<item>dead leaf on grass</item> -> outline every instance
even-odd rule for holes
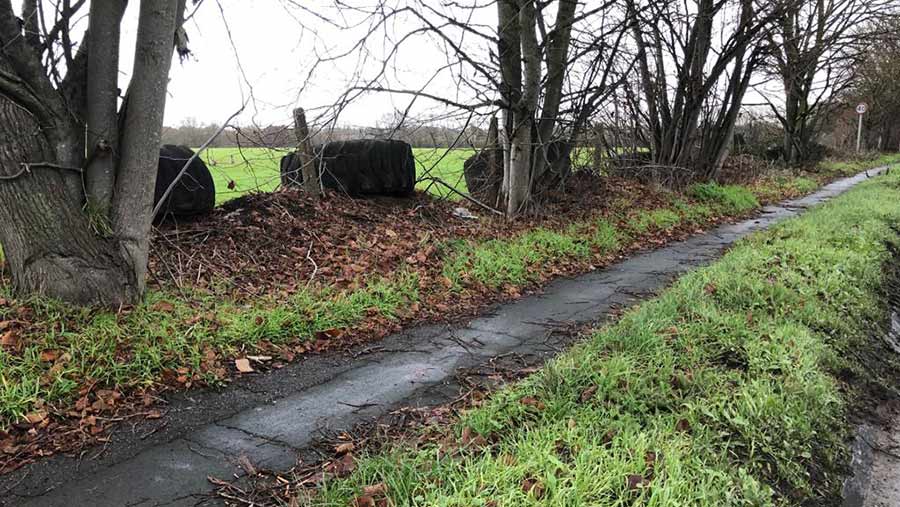
[[[532,478],[526,478],[522,483],[522,489],[524,493],[532,495],[536,499],[540,499],[544,496],[545,487],[539,480]]]
[[[691,433],[691,426],[690,422],[686,419],[680,419],[676,424],[675,428],[677,432]]]
[[[527,396],[520,399],[520,403],[526,406],[532,407],[542,412],[546,407],[544,403],[537,399],[533,397]]]
[[[175,306],[171,302],[165,301],[160,301],[151,306],[151,310],[158,312],[163,312],[167,313],[175,310]]]
[[[344,477],[353,472],[356,468],[355,456],[351,453],[345,453],[339,460],[333,461],[325,467],[326,471],[333,474],[338,477]]]
[[[47,419],[48,415],[46,411],[39,411],[37,412],[33,412],[25,415],[25,419],[28,423],[33,425],[37,425],[43,422]]]
[[[11,348],[15,348],[18,344],[18,334],[16,330],[11,330],[4,333],[0,338],[0,344],[4,347]]]
[[[338,455],[342,455],[351,452],[355,449],[355,444],[352,442],[346,442],[335,446],[335,453]]]
[[[40,359],[43,362],[52,362],[57,360],[60,356],[60,351],[56,349],[46,349],[41,352]]]
[[[649,481],[642,475],[635,474],[631,474],[627,476],[626,481],[627,488],[630,490],[634,490],[642,488],[649,486]]]
[[[477,448],[484,447],[488,445],[488,441],[482,436],[474,432],[469,426],[463,429],[461,441],[463,446],[471,446]]]
[[[364,495],[355,498],[351,503],[351,507],[376,507],[375,499],[370,496]]]
[[[363,487],[363,495],[375,497],[382,496],[387,494],[387,486],[384,482],[372,485]]]
[[[594,385],[589,387],[583,391],[580,396],[580,402],[585,403],[593,398],[598,389],[598,385]]]

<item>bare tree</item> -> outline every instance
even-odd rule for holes
[[[770,101],[773,110],[784,127],[783,155],[786,162],[797,163],[809,159],[811,145],[819,131],[820,123],[839,103],[831,99],[840,95],[853,83],[854,72],[865,55],[866,41],[870,35],[866,31],[872,21],[891,11],[892,0],[780,0],[780,12],[775,29],[769,32],[770,45],[773,49],[769,70],[783,85],[784,102]]]
[[[367,36],[354,42],[349,49],[321,59],[318,65],[346,60],[356,62],[357,74],[335,106],[317,118],[317,123],[335,122],[346,106],[366,94],[383,93],[409,98],[409,105],[402,111],[405,119],[417,101],[434,103],[446,110],[461,112],[463,121],[485,125],[489,118],[499,114],[503,173],[500,206],[510,217],[524,212],[537,194],[559,179],[551,150],[555,140],[577,138],[577,131],[585,126],[593,108],[598,108],[619,77],[611,61],[619,56],[618,49],[625,28],[624,13],[613,0],[590,4],[576,0],[501,0],[437,4],[423,0],[393,0],[379,3],[376,7],[343,8],[342,15],[354,20],[345,24],[349,32],[366,25]],[[444,62],[436,63],[433,75],[423,75],[420,82],[399,84],[392,71],[400,67],[398,60],[406,46],[425,43],[443,53]],[[593,79],[576,88],[569,86],[575,67]],[[392,135],[402,131],[391,128]],[[447,81],[455,85],[448,90]]]
[[[847,97],[848,109],[860,102],[868,103],[869,109],[865,116],[865,130],[869,135],[868,146],[873,149],[881,150],[900,151],[900,17],[880,21],[869,30],[873,35],[867,45],[864,59],[855,73],[855,80]],[[854,113],[853,120],[857,120]]]
[[[647,127],[653,160],[657,165],[690,168],[694,178],[707,179],[714,177],[720,168],[731,141],[735,122],[753,73],[760,63],[766,47],[758,42],[773,18],[771,3],[751,0],[696,0],[683,3],[627,0],[628,6],[634,20],[632,32],[638,60],[642,105],[639,110]]]
[[[126,4],[125,0],[91,1],[89,14],[84,13],[85,0],[24,0],[20,18],[16,17],[10,0],[0,0],[0,215],[0,239],[15,288],[22,293],[42,294],[77,303],[128,304],[136,302],[144,292],[157,161],[169,71],[174,47],[187,52],[183,29],[185,0],[141,0],[132,80],[119,107],[119,28]],[[86,18],[80,44],[73,40],[79,32],[77,21]]]

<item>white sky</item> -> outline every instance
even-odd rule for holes
[[[311,110],[333,102],[347,87],[353,74],[354,58],[342,59],[340,67],[333,65],[318,68],[314,79],[301,91],[316,55],[344,51],[366,32],[366,26],[349,32],[337,30],[285,0],[205,0],[187,26],[193,56],[184,62],[173,60],[165,120],[165,125],[176,126],[189,118],[201,123],[222,123],[250,97],[254,97],[235,124],[290,124],[293,107],[301,106]],[[409,62],[409,67],[392,73],[393,83],[416,86],[444,61],[436,45],[415,44],[404,46],[404,53],[398,61]],[[340,124],[372,125],[396,109],[405,109],[408,97],[375,94],[354,102],[341,116]],[[123,74],[122,87],[131,71],[139,1],[131,1],[124,21],[120,64]],[[336,12],[329,0],[294,0],[317,13],[332,18],[353,19],[353,12]],[[304,25],[316,29],[318,34],[305,29]]]
[[[177,126],[190,119],[198,123],[222,123],[247,100],[248,107],[233,123],[244,125],[290,124],[292,109],[300,105],[309,111],[308,116],[313,122],[319,107],[332,104],[353,79],[358,54],[318,68],[313,78],[306,80],[316,56],[344,52],[369,32],[365,23],[350,31],[342,31],[319,19],[317,15],[351,24],[360,19],[356,12],[335,10],[333,0],[204,0],[187,27],[193,56],[183,62],[173,60],[165,120],[166,125]],[[404,45],[395,60],[404,66],[389,73],[385,84],[399,88],[420,88],[446,61],[439,42],[434,36],[422,37]],[[407,107],[409,96],[378,93],[358,99],[341,114],[339,124],[371,126],[394,111]],[[121,71],[120,88],[126,88],[132,66],[139,0],[130,1],[124,20],[120,65]],[[429,90],[444,97],[465,102],[471,97],[456,96],[463,93],[446,73],[431,82]],[[495,9],[485,2],[488,7],[476,10],[470,24],[496,26]],[[368,44],[374,53],[384,53],[383,48],[392,46],[393,40],[386,40],[383,31],[371,36]],[[424,99],[417,101],[414,114],[437,113],[444,109]],[[463,42],[469,51],[484,55],[488,49],[483,41],[470,37]],[[401,19],[387,29],[388,35],[397,36],[405,31]],[[377,0],[349,0],[348,4],[371,7]],[[749,103],[760,102],[762,97],[751,91],[744,100]],[[367,73],[375,70],[372,64],[365,66]],[[436,8],[446,2],[434,0]]]

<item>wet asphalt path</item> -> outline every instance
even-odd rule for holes
[[[601,321],[617,309],[653,294],[683,273],[713,261],[738,239],[795,215],[848,189],[868,177],[864,174],[834,182],[804,198],[764,208],[759,217],[721,227],[653,251],[638,254],[613,266],[570,279],[560,279],[546,286],[543,292],[501,306],[461,327],[431,326],[407,330],[347,353],[337,353],[307,358],[278,371],[239,381],[225,390],[180,393],[171,399],[166,417],[158,421],[143,421],[132,426],[125,422],[106,447],[88,450],[80,459],[55,456],[0,478],[1,505],[32,506],[191,506],[211,501],[205,495],[213,489],[207,477],[230,478],[244,474],[235,459],[242,455],[260,467],[285,470],[295,464],[298,454],[325,429],[332,431],[352,426],[401,406],[444,401],[451,391],[446,387],[458,369],[474,367],[502,354],[545,351],[550,332],[561,323],[576,324]]]

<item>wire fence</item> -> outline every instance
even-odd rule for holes
[[[220,204],[243,195],[256,192],[270,192],[278,189],[281,184],[280,162],[282,157],[292,151],[293,147],[275,147],[254,146],[250,147],[217,147],[207,148],[200,156],[212,173],[216,188],[216,203]],[[413,148],[413,154],[416,162],[418,189],[425,190],[438,197],[454,200],[461,199],[458,193],[468,193],[463,170],[463,165],[466,159],[474,154],[475,150],[471,148]],[[438,178],[452,188],[442,185],[428,185],[432,178]]]

